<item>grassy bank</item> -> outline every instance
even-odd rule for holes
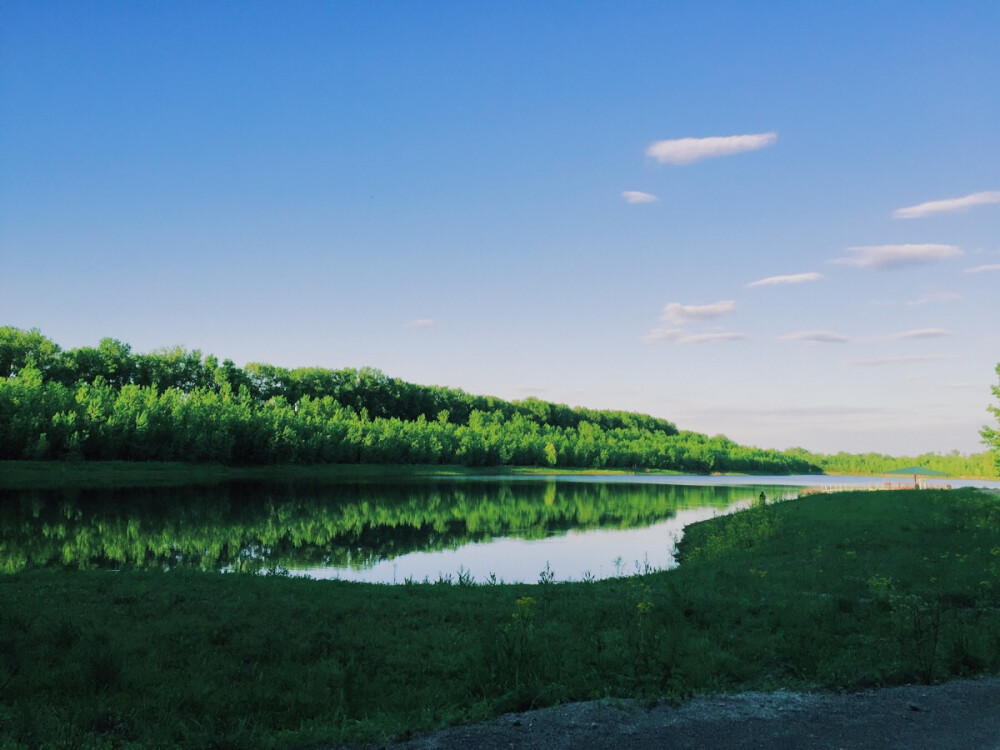
[[[766,506],[696,525],[685,535],[681,568],[638,578],[589,583],[492,586],[463,582],[388,587],[251,576],[199,574],[25,572],[0,579],[0,744],[4,747],[303,747],[313,743],[376,739],[555,702],[606,696],[680,697],[703,691],[778,688],[841,688],[944,679],[1000,669],[1000,506],[996,495],[965,490],[843,493]]]
[[[285,481],[362,481],[443,477],[565,475],[605,475],[648,474],[675,475],[681,472],[666,470],[643,470],[639,471],[496,466],[492,467],[471,467],[455,465],[330,464],[316,465],[280,465],[241,467],[223,465],[173,462],[83,461],[0,461],[0,489],[122,488],[127,487],[157,487],[214,484],[238,480]]]

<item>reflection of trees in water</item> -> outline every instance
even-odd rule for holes
[[[575,529],[638,528],[669,518],[682,508],[723,507],[754,495],[754,488],[535,481],[503,482],[476,480],[403,483],[297,484],[235,483],[221,486],[177,488],[0,492],[0,572],[12,572],[29,567],[62,566],[82,568],[117,567],[258,570],[279,567],[292,569],[317,566],[364,567],[411,552],[450,549],[496,537],[543,538]]]

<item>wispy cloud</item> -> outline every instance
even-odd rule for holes
[[[667,163],[677,165],[687,165],[704,159],[725,156],[762,149],[775,143],[778,135],[774,132],[767,133],[698,138],[686,138],[656,141],[647,148],[646,155],[655,159],[661,163]]]
[[[857,360],[847,363],[856,366],[879,366],[922,363],[952,360],[959,359],[955,356],[943,355],[920,355],[914,356],[887,357],[863,360]]]
[[[925,328],[910,330],[888,335],[862,338],[855,341],[866,343],[876,343],[889,341],[930,339],[951,336],[952,332],[943,328]],[[852,339],[844,335],[829,331],[821,330],[809,330],[788,334],[778,338],[782,341],[798,341],[813,344],[838,344],[850,342]]]
[[[896,245],[860,246],[847,248],[854,255],[833,259],[833,263],[878,269],[898,269],[932,262],[963,254],[957,246],[938,244],[903,244]]]
[[[963,197],[926,202],[916,205],[898,209],[893,212],[893,217],[899,219],[921,218],[940,213],[950,213],[966,211],[976,206],[994,204],[1000,204],[1000,191],[987,191],[971,194]]]
[[[779,285],[806,283],[816,281],[822,278],[822,274],[814,272],[773,276],[761,279],[747,284],[745,288],[750,288]]]
[[[965,268],[965,273],[972,274],[987,272],[1000,271],[1000,264],[988,264],[966,269]]]
[[[744,334],[733,332],[724,332],[692,334],[680,329],[673,329],[659,328],[651,331],[642,337],[642,341],[646,343],[672,343],[681,344],[716,343],[743,340],[749,338]]]
[[[668,303],[664,308],[660,317],[661,321],[676,326],[684,324],[709,320],[735,311],[735,301],[727,300],[705,305],[683,305],[677,302]],[[748,338],[743,334],[731,332],[691,333],[677,327],[662,327],[653,329],[641,338],[646,343],[668,343],[687,344],[732,341]]]
[[[787,341],[801,341],[809,343],[845,343],[849,341],[848,337],[829,331],[813,330],[815,331],[804,331],[790,334],[780,337],[780,340]]]
[[[685,331],[678,329],[673,329],[657,328],[644,335],[641,340],[646,343],[659,343],[676,341],[686,335]]]
[[[748,338],[745,334],[730,332],[720,332],[718,333],[711,333],[687,335],[677,340],[677,344],[686,344],[711,343],[744,340]]]
[[[925,328],[923,329],[916,329],[893,334],[886,336],[884,340],[896,340],[925,339],[946,337],[951,335],[951,331],[943,328]]]
[[[948,291],[940,291],[927,294],[917,299],[906,302],[907,306],[919,306],[927,304],[939,303],[955,301],[963,299],[960,294]]]
[[[677,324],[705,320],[729,314],[735,311],[735,301],[727,300],[705,305],[684,305],[676,302],[668,303],[664,308],[660,319]]]
[[[627,203],[634,204],[644,204],[653,203],[659,201],[658,197],[652,194],[640,191],[623,191],[621,195]]]
[[[437,322],[433,319],[427,318],[416,319],[405,322],[403,327],[410,328],[423,328],[433,326]]]

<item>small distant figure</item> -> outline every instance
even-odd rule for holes
[[[758,499],[759,499],[760,504],[766,504],[766,496],[763,490],[761,492]]]

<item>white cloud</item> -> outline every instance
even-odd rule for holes
[[[735,302],[730,300],[704,305],[685,305],[675,302],[670,303],[665,306],[661,315],[661,320],[676,325],[707,320],[734,312]],[[673,342],[679,344],[685,344],[730,341],[748,338],[742,333],[724,332],[693,334],[676,327],[655,328],[641,338],[646,343],[656,343]]]
[[[1000,271],[1000,264],[988,264],[970,268],[965,270],[965,273],[973,274],[978,273],[997,271]]]
[[[622,196],[627,203],[634,204],[644,204],[656,202],[659,200],[657,196],[641,191],[623,191]]]
[[[668,303],[664,308],[660,319],[677,324],[708,319],[735,312],[735,301],[729,300],[705,305],[684,305],[676,302]]]
[[[713,343],[718,342],[742,340],[749,338],[746,335],[732,332],[722,332],[718,333],[712,333],[688,335],[682,337],[677,340],[677,344]]]
[[[951,245],[935,244],[904,244],[896,245],[861,246],[847,248],[855,255],[835,259],[831,262],[861,267],[880,269],[894,269],[927,263],[963,254],[959,248]]]
[[[816,330],[812,331],[804,331],[786,335],[779,338],[785,341],[802,341],[810,343],[845,343],[849,341],[848,337],[828,331],[823,331]]]
[[[923,328],[910,330],[888,335],[856,339],[856,341],[870,343],[905,340],[938,338],[952,335],[952,331],[942,328]],[[788,334],[778,338],[782,341],[800,341],[810,343],[846,343],[852,340],[848,337],[834,332],[821,330],[810,330]]]
[[[423,319],[419,319],[411,320],[405,323],[403,327],[410,328],[420,328],[433,326],[436,322],[434,319],[427,318]]]
[[[951,331],[943,328],[927,328],[923,329],[916,329],[893,334],[886,337],[887,340],[927,339],[951,336]]]
[[[647,148],[646,155],[664,163],[679,165],[690,164],[708,158],[726,156],[764,148],[776,142],[777,135],[774,131],[765,133],[718,137],[688,138],[656,141]]]
[[[733,332],[727,332],[692,334],[680,329],[673,329],[657,328],[642,337],[642,341],[646,343],[668,343],[685,344],[712,343],[748,339],[746,335]]]
[[[751,288],[767,286],[790,284],[798,284],[816,281],[822,278],[822,274],[813,272],[795,274],[772,276],[752,282],[746,285],[746,288]]]
[[[957,301],[962,299],[961,295],[948,291],[928,293],[922,297],[915,300],[908,301],[906,304],[909,306],[917,306],[934,303]]]
[[[972,194],[959,198],[941,200],[922,203],[917,205],[898,209],[893,213],[893,217],[905,219],[920,218],[939,213],[950,213],[966,211],[975,206],[1000,203],[1000,191],[986,191]]]
[[[680,329],[670,329],[658,328],[651,331],[642,337],[642,341],[646,343],[654,343],[674,341],[678,340],[686,335],[684,331]]]
[[[908,356],[879,358],[866,360],[856,360],[848,363],[857,366],[878,366],[904,364],[910,364],[952,360],[958,359],[958,357],[945,355],[924,355],[920,356]]]

